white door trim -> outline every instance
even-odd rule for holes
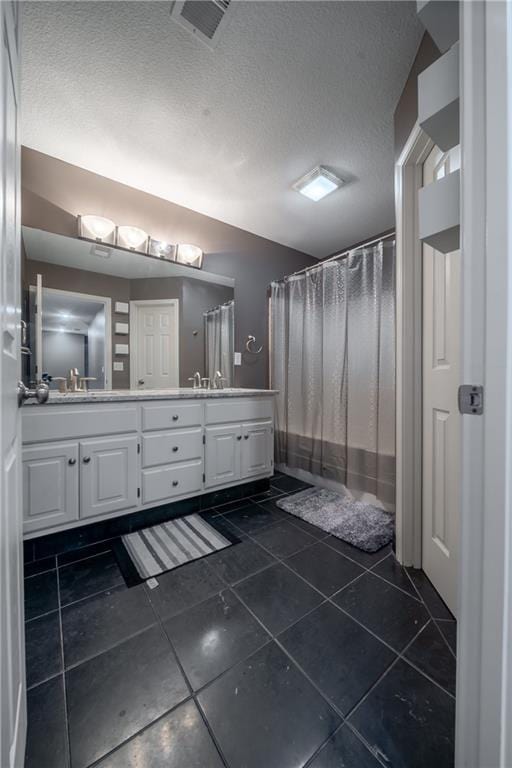
[[[130,301],[130,380],[130,389],[137,389],[138,347],[138,307],[157,305],[166,305],[175,307],[176,323],[176,336],[177,338],[175,364],[178,371],[178,382],[179,380],[179,356],[180,346],[179,323],[179,299],[176,298],[172,299],[136,300]]]
[[[512,8],[509,2],[478,2],[460,3],[461,17],[462,259],[463,330],[462,373],[465,383],[485,384],[484,416],[462,418],[462,496],[457,703],[456,766],[506,768],[512,765],[512,296],[512,169],[511,164]]]
[[[423,163],[434,145],[416,122],[395,166],[396,244],[396,553],[399,561],[408,566],[421,567],[422,515],[422,250],[418,235],[418,191],[422,185]]]

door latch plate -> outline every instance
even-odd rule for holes
[[[484,401],[484,397],[483,386],[477,385],[461,385],[458,390],[458,404],[460,413],[463,414],[480,415],[483,413]]]

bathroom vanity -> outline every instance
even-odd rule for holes
[[[22,409],[24,530],[26,538],[66,529],[200,495],[215,490],[270,476],[273,472],[273,441],[274,391],[241,389],[215,390],[176,389],[172,390],[137,390],[99,391],[63,395],[52,391],[48,402],[42,405],[27,403]]]

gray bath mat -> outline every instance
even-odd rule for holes
[[[230,546],[234,541],[225,535],[197,514],[192,514],[122,536],[121,540],[136,569],[141,580],[145,580],[194,560],[198,559]]]
[[[276,500],[277,506],[319,528],[366,552],[375,552],[393,540],[394,532],[394,517],[383,510],[368,504],[356,501],[351,498],[323,488],[309,488],[295,494]]]

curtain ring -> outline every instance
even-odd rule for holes
[[[253,349],[252,346],[256,341],[255,336],[251,335],[248,335],[245,345],[246,351],[251,354],[258,354],[262,352],[263,346],[261,346],[257,349]]]

